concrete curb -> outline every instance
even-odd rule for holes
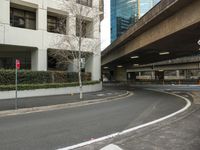
[[[197,92],[198,91],[194,91],[190,93],[187,93],[193,98],[194,102],[194,104],[200,104],[200,92],[199,91]]]
[[[100,103],[113,101],[128,97],[133,95],[133,93],[128,91],[127,92],[116,96],[113,96],[100,99],[88,100],[81,101],[72,103],[58,104],[56,105],[44,106],[29,108],[24,108],[16,110],[12,110],[0,111],[0,117],[12,116],[17,115],[21,115],[25,114],[41,112],[50,111],[61,109],[70,108],[79,107],[89,105],[96,104]]]

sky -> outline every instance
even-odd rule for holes
[[[104,19],[101,23],[101,50],[104,50],[109,44],[110,46],[110,0],[104,0]]]

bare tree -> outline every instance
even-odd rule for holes
[[[84,59],[86,64],[88,59],[91,55],[100,55],[100,39],[96,38],[96,39],[92,36],[96,33],[94,32],[99,32],[99,29],[98,31],[94,28],[95,24],[99,24],[99,16],[100,18],[99,8],[92,7],[92,8],[84,6],[85,5],[77,5],[77,3],[76,2],[63,0],[62,2],[62,6],[66,12],[67,14],[60,17],[60,22],[58,26],[58,31],[69,33],[68,35],[64,36],[58,40],[56,39],[55,43],[54,44],[61,50],[51,50],[49,54],[55,59],[56,59],[57,65],[57,66],[61,66],[65,68],[70,64],[77,68],[78,72],[79,87],[80,95],[80,99],[84,98],[83,97],[83,92],[82,87],[83,87],[81,75],[81,65]],[[71,25],[70,22],[66,25],[66,16],[72,17],[75,18],[75,24]],[[82,1],[78,0],[78,3]],[[75,33],[74,31],[75,28]]]

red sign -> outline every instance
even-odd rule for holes
[[[19,71],[20,67],[20,60],[16,59],[16,69],[18,69]]]

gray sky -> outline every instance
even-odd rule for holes
[[[110,43],[110,0],[104,0],[104,19],[101,23],[101,50],[105,49]]]

